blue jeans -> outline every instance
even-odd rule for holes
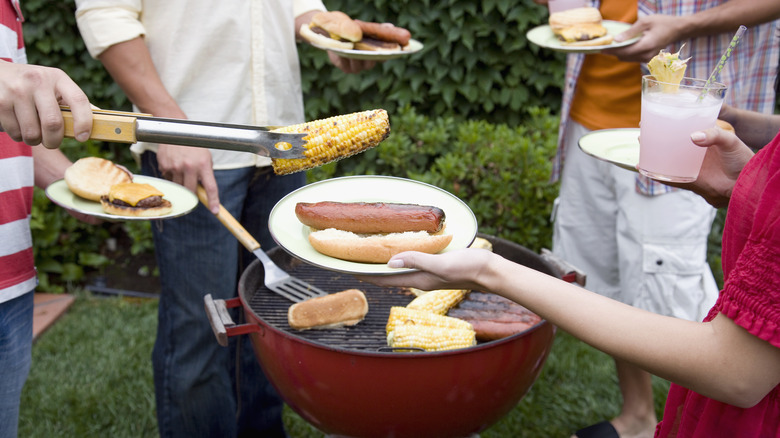
[[[21,296],[6,302],[0,303],[0,438],[17,438],[20,399],[23,386],[28,376],[31,364],[31,351],[33,336],[33,323],[34,295],[32,291]]]
[[[236,239],[202,204],[192,212],[182,217],[152,223],[161,283],[157,336],[152,355],[159,432],[162,437],[230,437],[249,436],[268,437],[285,436],[281,419],[282,401],[263,373],[248,336],[231,337],[229,347],[222,347],[216,341],[204,309],[203,296],[210,293],[215,299],[228,299],[237,296],[237,284],[241,271],[257,257],[243,248]],[[221,203],[266,250],[275,246],[267,227],[269,212],[279,199],[305,183],[305,174],[301,173],[281,177],[274,175],[271,168],[250,168],[215,171]],[[147,151],[142,158],[142,173],[160,178],[155,154]],[[243,311],[232,308],[234,321],[243,320]]]

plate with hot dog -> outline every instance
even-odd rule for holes
[[[339,10],[316,13],[308,24],[303,24],[299,30],[300,35],[313,46],[319,49],[334,52],[345,58],[379,61],[388,60],[418,52],[423,49],[423,44],[411,38],[411,33],[406,29],[390,23],[380,23],[355,20]]]
[[[405,250],[414,250],[432,253],[439,253],[468,247],[476,237],[477,229],[476,217],[466,203],[450,193],[432,185],[408,179],[386,176],[350,176],[321,181],[307,185],[287,195],[274,206],[269,218],[269,230],[276,243],[294,257],[321,268],[350,274],[389,275],[410,271],[406,269],[387,268],[386,262],[393,254]]]

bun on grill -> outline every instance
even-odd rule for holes
[[[337,328],[344,326],[354,325],[363,320],[368,311],[368,303],[364,293],[357,289],[350,289],[316,298],[312,298],[290,306],[288,310],[288,322],[291,328],[299,330],[312,329]]]
[[[132,182],[132,174],[125,168],[105,159],[96,157],[86,157],[78,160],[66,169],[64,176],[65,181],[70,190],[75,194],[83,198],[94,201],[99,202],[101,197],[108,194],[113,185],[121,183],[128,183]]]

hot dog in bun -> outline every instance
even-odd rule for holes
[[[363,36],[361,40],[355,43],[354,49],[358,50],[373,51],[396,51],[401,50],[408,45],[411,38],[410,32],[406,29],[396,26],[391,23],[383,23],[367,22],[359,20],[353,20],[360,26]]]
[[[613,38],[602,24],[602,16],[598,9],[591,7],[584,7],[570,9],[550,14],[549,19],[550,28],[563,45],[572,46],[593,46],[606,45],[611,43]]]
[[[390,203],[367,203],[357,202],[351,203],[331,202],[301,203],[296,204],[295,214],[300,221],[312,229],[307,239],[315,250],[328,256],[350,261],[365,263],[387,263],[392,256],[404,251],[419,251],[433,254],[439,252],[448,246],[454,236],[445,233],[445,216],[443,210],[436,207],[412,204]]]
[[[145,217],[153,217],[165,215],[172,211],[172,204],[167,200],[163,199],[164,194],[153,186],[149,184],[133,183],[123,183],[112,186],[108,194],[101,197],[100,201],[104,211],[109,214],[126,216]]]
[[[312,16],[310,23],[302,25],[299,31],[301,36],[314,45],[325,48],[347,50],[353,49],[355,42],[359,41],[363,38],[362,31],[359,25],[346,14],[339,11],[332,11],[328,12],[321,12]]]

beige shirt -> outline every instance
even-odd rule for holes
[[[295,37],[294,18],[310,10],[326,10],[321,0],[228,0],[217,2],[210,0],[76,0],[76,16],[79,29],[91,56],[96,57],[112,45],[143,36],[162,81],[168,91],[191,120],[256,125],[286,125],[304,122],[304,115],[299,63]],[[254,154],[211,149],[214,169],[227,169],[271,164],[269,159]],[[135,153],[156,149],[156,144],[138,143],[131,147]]]

